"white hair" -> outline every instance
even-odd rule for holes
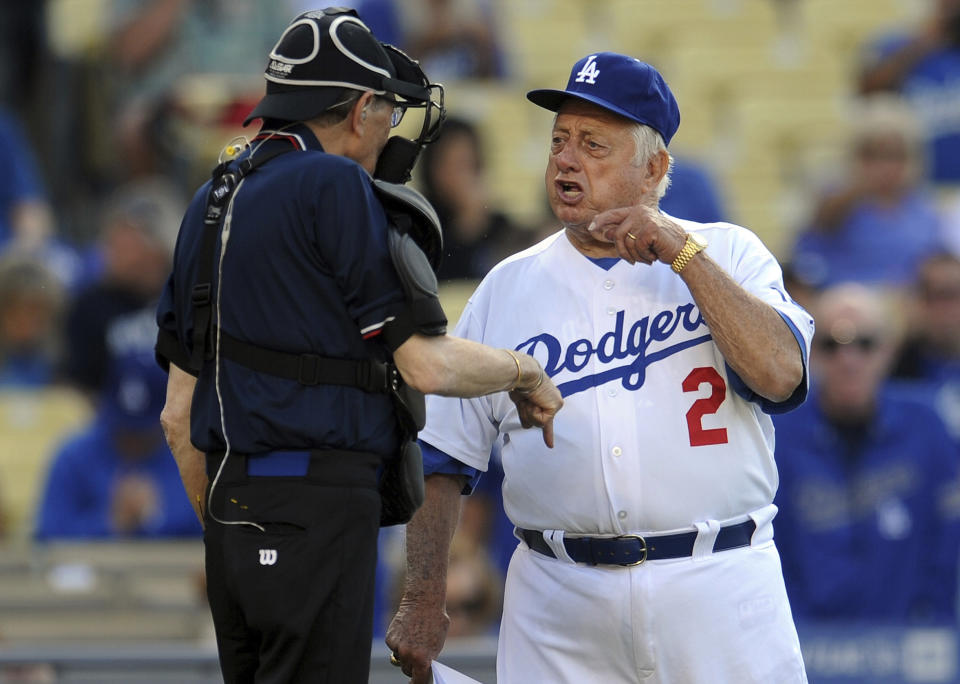
[[[650,159],[661,152],[666,152],[668,156],[668,167],[666,172],[656,188],[657,200],[661,199],[669,188],[671,173],[673,168],[674,160],[667,149],[662,137],[659,132],[644,124],[636,123],[630,128],[635,141],[635,154],[631,164],[637,167],[641,167],[647,164]]]

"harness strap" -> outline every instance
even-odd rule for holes
[[[220,329],[220,350],[221,356],[255,371],[295,381],[308,386],[327,384],[356,387],[370,393],[388,393],[400,384],[399,372],[393,365],[368,359],[359,360],[325,357],[313,354],[302,354],[273,350],[239,340]]]
[[[221,224],[225,209],[242,179],[267,162],[296,148],[284,146],[240,161],[233,170],[228,170],[230,162],[222,162],[214,169],[204,217],[204,228],[199,255],[197,279],[191,291],[191,298],[194,314],[192,344],[191,367],[198,372],[205,361],[213,358],[211,339],[213,263],[216,245],[217,230]]]

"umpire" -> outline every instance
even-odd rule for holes
[[[435,136],[443,116],[442,87],[429,83],[415,62],[377,40],[352,10],[332,8],[300,14],[286,29],[268,58],[266,94],[248,118],[264,120],[260,132],[235,156],[221,162],[190,204],[180,228],[173,269],[158,309],[157,359],[169,370],[167,399],[161,420],[189,496],[204,523],[208,593],[225,682],[309,682],[356,683],[368,681],[378,526],[407,520],[424,484],[413,437],[422,423],[422,392],[468,397],[509,390],[525,425],[542,427],[544,439],[552,445],[552,418],[562,403],[559,392],[532,357],[447,336],[434,275],[443,243],[433,210],[412,190],[373,177],[405,182],[419,150]],[[424,121],[418,140],[388,136],[409,106],[421,109]],[[400,506],[381,512],[384,471],[409,484]],[[461,488],[463,477],[449,473],[443,486]]]

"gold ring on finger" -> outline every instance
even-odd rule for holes
[[[634,240],[638,239],[632,233],[628,232],[626,233],[626,237],[630,238],[630,239]]]
[[[391,665],[398,667],[402,666],[400,661],[397,657],[395,653],[391,653],[390,657],[390,661]]]

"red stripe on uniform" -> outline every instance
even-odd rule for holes
[[[303,149],[296,137],[286,134],[274,134],[268,133],[258,135],[252,139],[252,142],[273,139],[281,139],[286,140],[292,144],[298,151]]]

